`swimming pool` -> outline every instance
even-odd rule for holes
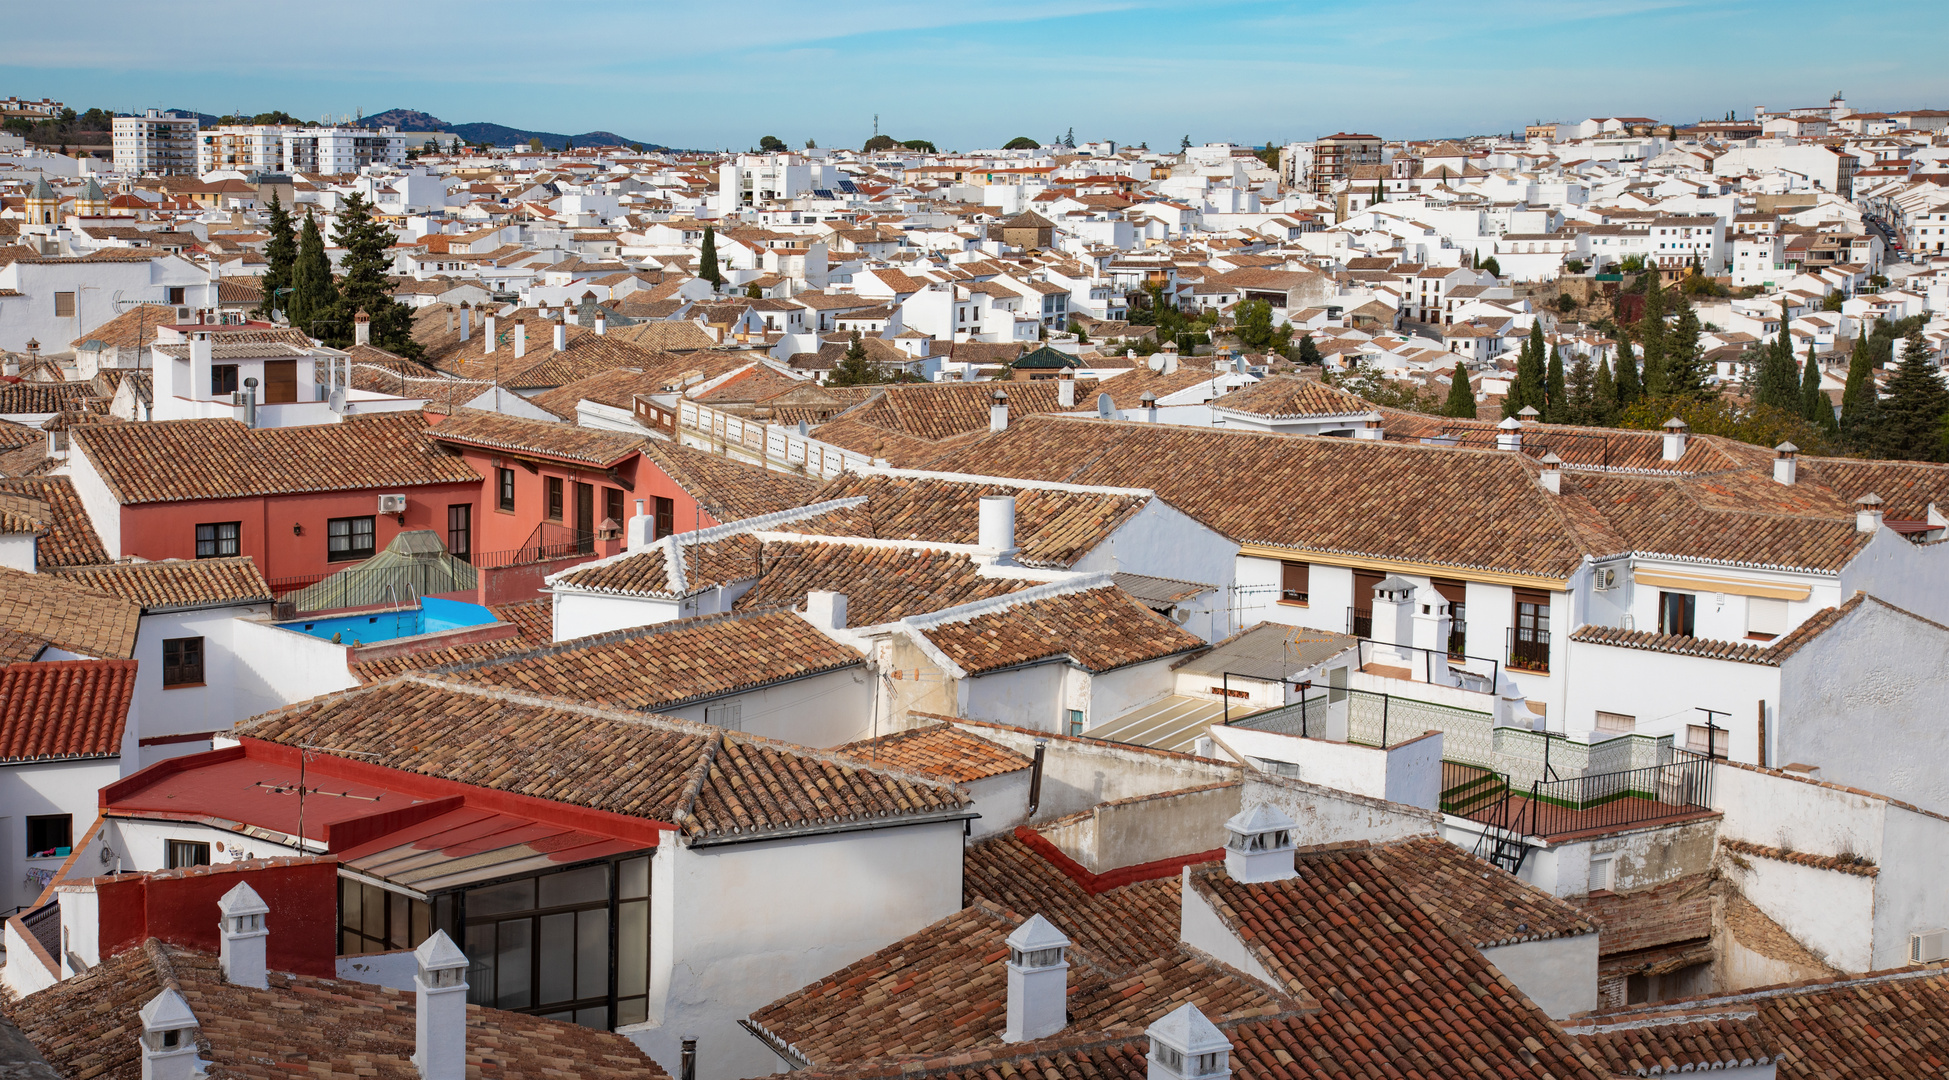
[[[326,640],[336,639],[346,645],[362,645],[496,622],[497,618],[489,608],[471,603],[428,597],[421,600],[420,607],[390,611],[379,611],[281,623],[280,627]]]

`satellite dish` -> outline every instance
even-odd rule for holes
[[[1117,410],[1110,396],[1106,393],[1098,394],[1097,403],[1098,418],[1105,419],[1115,419],[1117,415]]]

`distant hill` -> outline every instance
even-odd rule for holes
[[[652,150],[666,149],[652,141],[625,137],[610,131],[595,131],[572,135],[515,128],[488,122],[452,124],[419,110],[396,108],[366,117],[364,122],[370,126],[392,126],[402,131],[441,131],[452,132],[472,142],[486,142],[496,146],[513,146],[527,143],[538,137],[546,148],[560,150],[571,140],[578,146],[631,145],[639,143]]]

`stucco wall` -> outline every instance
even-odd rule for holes
[[[1211,850],[1225,845],[1224,822],[1239,813],[1241,788],[1236,784],[1225,785],[1100,804],[1073,820],[1043,829],[1042,836],[1094,874]]]
[[[47,871],[58,871],[66,857],[26,858],[27,816],[69,814],[72,841],[79,844],[98,815],[98,790],[124,774],[119,758],[74,761],[10,765],[0,769],[0,900],[6,909],[32,902],[40,893],[43,885],[27,881],[29,867]],[[83,873],[97,873],[97,867],[86,867]]]
[[[662,623],[697,614],[695,598],[683,600],[591,594],[567,590],[554,591],[554,640],[559,642],[590,635]]]
[[[1881,598],[1925,618],[1949,624],[1949,547],[1920,547],[1907,541],[1890,529],[1882,528],[1840,573],[1840,596],[1844,599],[1860,591]]]
[[[1722,712],[1713,721],[1728,731],[1730,760],[1758,763],[1758,704],[1767,702],[1770,728],[1780,696],[1780,668],[1767,666],[1578,642],[1569,645],[1568,697],[1563,717],[1566,730],[1578,734],[1595,731],[1597,710],[1636,717],[1635,733],[1674,736],[1674,746],[1686,747],[1687,726],[1706,722],[1702,707]],[[1776,743],[1777,732],[1769,730],[1769,742]],[[1769,763],[1778,763],[1770,753]]]
[[[1861,972],[1873,969],[1874,878],[1767,857],[1748,855],[1731,865],[1734,878],[1744,895],[1759,909],[1826,962],[1846,972]]]
[[[1440,815],[1407,805],[1364,797],[1253,771],[1246,774],[1240,808],[1247,810],[1259,805],[1272,805],[1294,820],[1294,842],[1301,846],[1355,840],[1387,841],[1411,836],[1436,834]]]
[[[1280,983],[1222,920],[1206,898],[1191,882],[1189,867],[1181,872],[1180,940],[1210,955],[1282,994],[1290,992],[1289,988]]]
[[[969,782],[961,785],[973,801],[973,807],[981,816],[970,824],[969,843],[1008,830],[1027,821],[1027,804],[1032,770],[1025,768]]]
[[[719,699],[661,711],[666,715],[704,723],[709,709],[728,704],[740,705],[740,718],[736,730],[816,748],[828,748],[870,736],[870,709],[872,689],[863,667],[855,666]]]
[[[1599,934],[1592,933],[1483,948],[1482,954],[1550,1017],[1560,1020],[1574,1013],[1590,1011],[1597,1007],[1598,986]]]
[[[1896,806],[1886,807],[1883,847],[1888,856],[1881,860],[1876,885],[1872,966],[1876,969],[1900,966],[1907,962],[1908,936],[1915,932],[1949,926],[1949,860],[1949,821]]]
[[[1066,664],[1053,662],[963,679],[963,716],[1051,732],[1062,732],[1061,720]]]
[[[1238,545],[1158,498],[1152,500],[1073,567],[1076,571],[1130,572],[1212,585],[1222,590],[1231,585]]]
[[[1751,769],[1715,767],[1713,778],[1713,807],[1724,812],[1719,833],[1727,838],[1825,856],[1851,853],[1881,862],[1887,807],[1883,800],[1789,777]]]
[[[246,683],[240,668],[244,663],[237,654],[236,628],[240,618],[268,614],[267,605],[243,606],[143,615],[134,651],[138,664],[136,684],[141,739],[226,730],[260,710],[260,701],[242,691]],[[163,640],[198,636],[204,639],[205,682],[203,686],[165,689],[162,684]],[[175,748],[163,744],[143,753],[141,765],[171,754]]]
[[[1037,737],[1046,739],[1043,784],[1036,819],[1045,821],[1087,809],[1099,803],[1178,790],[1238,779],[1238,766],[1194,757],[1090,739],[1040,736],[1036,733],[970,721],[959,721],[955,726],[971,734],[997,743],[1032,758]]]
[[[277,627],[262,619],[237,619],[232,622],[231,631],[237,662],[234,672],[234,707],[242,716],[252,716],[292,703],[358,685],[346,665],[347,646]]]

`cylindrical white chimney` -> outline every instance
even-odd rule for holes
[[[459,323],[460,341],[464,343],[471,339],[471,318],[472,312],[471,305],[463,300],[459,313]]]
[[[513,340],[514,358],[519,359],[525,357],[526,343],[526,317],[518,317],[515,321]]]
[[[991,406],[990,427],[991,432],[999,432],[1005,430],[1008,425],[1008,417],[1007,396],[1004,391],[998,390],[993,393],[993,402]]]
[[[1010,951],[1006,968],[1006,999],[1003,1041],[1012,1043],[1032,1041],[1058,1034],[1066,1025],[1067,971],[1066,950],[1071,941],[1043,917],[1035,913],[1005,939]]]
[[[495,351],[497,342],[497,317],[492,314],[487,314],[484,320],[484,352],[490,354]]]
[[[565,350],[567,346],[566,331],[566,325],[562,318],[558,316],[553,325],[553,333],[552,347],[557,353]]]
[[[1015,553],[1015,495],[989,495],[982,496],[979,503],[978,546],[1001,560]]]
[[[269,907],[248,883],[240,882],[219,899],[220,966],[227,982],[241,986],[263,988],[268,987],[267,950],[268,929],[265,922]]]
[[[1773,475],[1776,482],[1788,486],[1794,486],[1797,478],[1797,458],[1798,448],[1790,442],[1783,442],[1775,447],[1776,455],[1773,465]]]
[[[1857,499],[1857,512],[1856,525],[1859,532],[1871,534],[1879,530],[1883,522],[1882,500],[1872,492]]]
[[[416,1048],[413,1061],[422,1080],[466,1080],[466,994],[468,987],[464,977],[469,960],[443,931],[437,931],[415,950]]]

